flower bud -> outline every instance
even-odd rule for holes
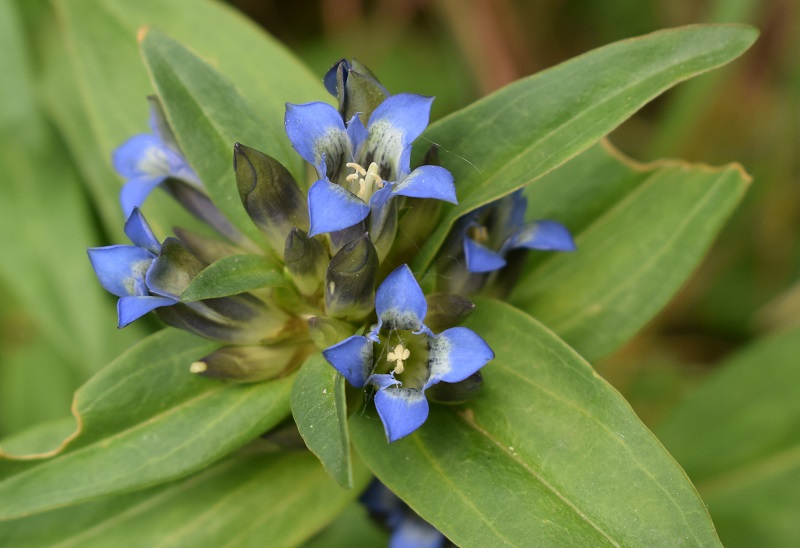
[[[286,269],[291,275],[299,291],[305,295],[313,295],[318,289],[323,280],[328,261],[328,255],[320,242],[315,238],[309,238],[306,232],[295,227],[290,232],[285,242],[284,258]]]
[[[305,196],[290,173],[276,159],[236,142],[234,146],[234,168],[241,201],[249,216],[264,234],[267,240],[274,250],[279,253],[284,249],[286,238],[292,228],[297,227],[307,231],[309,225],[307,204]]]
[[[325,284],[325,310],[327,315],[340,319],[355,320],[362,319],[372,311],[375,291],[375,279],[378,268],[378,257],[375,248],[366,233],[341,248],[332,259],[326,271]]]
[[[232,346],[222,348],[192,364],[190,372],[207,377],[238,382],[257,382],[276,378],[290,371],[294,365],[299,363],[298,357],[301,353],[301,348],[295,345],[283,345],[279,346]]]
[[[179,227],[174,227],[173,231],[186,249],[196,257],[205,263],[210,264],[229,256],[242,254],[246,253],[246,251],[223,241],[205,236],[190,230]]]
[[[311,317],[308,321],[309,334],[313,342],[322,350],[334,345],[349,337],[353,334],[353,327],[349,324],[345,322],[326,317]]]
[[[436,403],[454,405],[464,403],[473,399],[479,394],[483,384],[482,373],[478,371],[466,379],[455,383],[438,383],[428,388],[425,394],[428,399]]]
[[[366,125],[373,111],[389,94],[385,87],[381,85],[374,73],[364,65],[355,59],[351,62],[341,58],[325,75],[324,82],[328,91],[339,99],[339,111],[345,121],[349,121],[356,113],[360,114],[361,121]]]
[[[444,293],[436,293],[426,297],[428,308],[427,315],[425,321],[429,328],[435,332],[439,332],[461,324],[474,309],[475,305],[470,301],[457,295]]]

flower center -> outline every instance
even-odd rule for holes
[[[423,334],[416,334],[409,330],[393,330],[383,331],[379,334],[382,350],[375,354],[375,373],[392,373],[407,388],[414,388],[421,389],[430,376],[429,359],[429,345],[428,336]]]
[[[488,231],[486,227],[482,225],[471,225],[467,230],[467,234],[471,239],[477,243],[481,244],[485,244],[489,240],[489,236]]]
[[[384,187],[385,184],[379,174],[379,166],[373,161],[366,170],[359,164],[354,162],[346,163],[346,167],[353,169],[354,172],[346,177],[346,181],[350,183],[351,187],[351,191],[368,204],[372,196],[376,191]]]
[[[387,355],[387,361],[392,362],[396,362],[396,366],[393,370],[394,374],[399,374],[403,373],[405,368],[404,363],[410,356],[410,350],[406,348],[403,344],[399,344]]]
[[[144,173],[151,176],[162,176],[170,173],[170,164],[168,155],[159,146],[152,146],[147,148],[138,163],[138,169]]]

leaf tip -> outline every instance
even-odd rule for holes
[[[137,32],[137,42],[140,44],[144,41],[151,29],[149,25],[145,25],[141,27],[140,27]]]

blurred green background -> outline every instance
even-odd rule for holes
[[[738,160],[754,178],[747,196],[702,265],[668,307],[622,350],[596,367],[630,402],[644,422],[654,429],[696,482],[710,478],[710,492],[698,483],[702,495],[726,501],[710,506],[724,543],[790,545],[800,530],[793,524],[800,506],[800,495],[776,491],[775,481],[800,494],[800,404],[780,387],[796,387],[800,376],[800,340],[796,328],[800,312],[800,4],[794,0],[372,0],[327,0],[289,3],[277,0],[232,0],[228,1],[299,55],[319,76],[340,57],[355,57],[374,69],[390,92],[408,91],[436,96],[433,118],[441,117],[515,80],[612,41],[689,23],[740,22],[756,25],[763,33],[754,47],[731,65],[677,87],[647,106],[609,137],[627,155],[644,162],[669,157],[717,165]],[[0,262],[0,437],[68,415],[72,391],[109,360],[158,325],[145,321],[119,332],[115,329],[114,299],[99,289],[85,255],[85,247],[115,243],[120,235],[107,233],[86,181],[100,178],[92,169],[91,123],[74,107],[78,91],[67,57],[74,54],[58,32],[59,18],[47,0],[0,0],[0,67],[6,76],[0,90],[0,239],[4,258]],[[690,450],[699,439],[680,434],[690,422],[698,424],[697,437],[728,428],[732,445],[762,443],[739,460],[740,471],[756,465],[768,484],[748,483],[733,496],[724,480],[690,467]],[[743,424],[755,420],[748,406],[770,409],[755,426]],[[776,435],[756,443],[747,436],[762,428]],[[725,444],[710,445],[705,459],[715,460]]]

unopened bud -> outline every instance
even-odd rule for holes
[[[452,383],[440,382],[428,388],[425,393],[427,398],[435,403],[455,405],[467,402],[478,395],[483,385],[483,379],[480,372],[477,372],[466,379],[456,383]]]
[[[300,347],[293,345],[282,345],[278,346],[233,346],[222,348],[192,364],[189,370],[193,373],[211,378],[222,379],[237,382],[258,382],[279,377],[291,370],[293,365],[297,364]]]
[[[356,113],[360,114],[361,121],[366,125],[374,109],[390,95],[371,70],[357,60],[348,61],[343,59],[334,64],[325,76],[324,82],[328,91],[339,99],[339,111],[345,121],[349,121]]]
[[[428,307],[428,311],[425,320],[426,325],[434,332],[439,332],[461,324],[474,309],[475,305],[470,301],[458,295],[443,293],[436,293],[426,297]]]
[[[190,253],[178,239],[169,236],[163,243],[158,257],[154,260],[147,273],[146,280],[147,287],[150,291],[160,295],[179,299],[182,294],[193,278],[205,268],[206,264]]]
[[[173,227],[173,231],[189,252],[205,263],[210,264],[229,256],[234,255],[245,254],[244,250],[223,241],[205,236],[190,230],[179,227]]]
[[[313,317],[308,320],[309,334],[313,342],[322,350],[334,345],[353,335],[353,327],[348,323],[328,317]]]
[[[307,231],[309,224],[306,198],[293,177],[283,165],[273,158],[237,142],[234,146],[234,168],[241,201],[249,216],[264,234],[268,242],[278,254],[283,250],[287,235],[293,227],[299,227]]]
[[[327,315],[340,319],[353,320],[362,319],[373,310],[375,286],[375,280],[378,268],[378,257],[375,248],[366,233],[341,248],[332,259],[327,269],[325,279],[325,310]]]
[[[305,295],[312,295],[318,290],[323,280],[328,262],[328,255],[320,242],[315,238],[309,238],[306,232],[295,227],[290,232],[285,242],[284,258],[286,269],[291,275],[299,291]]]

